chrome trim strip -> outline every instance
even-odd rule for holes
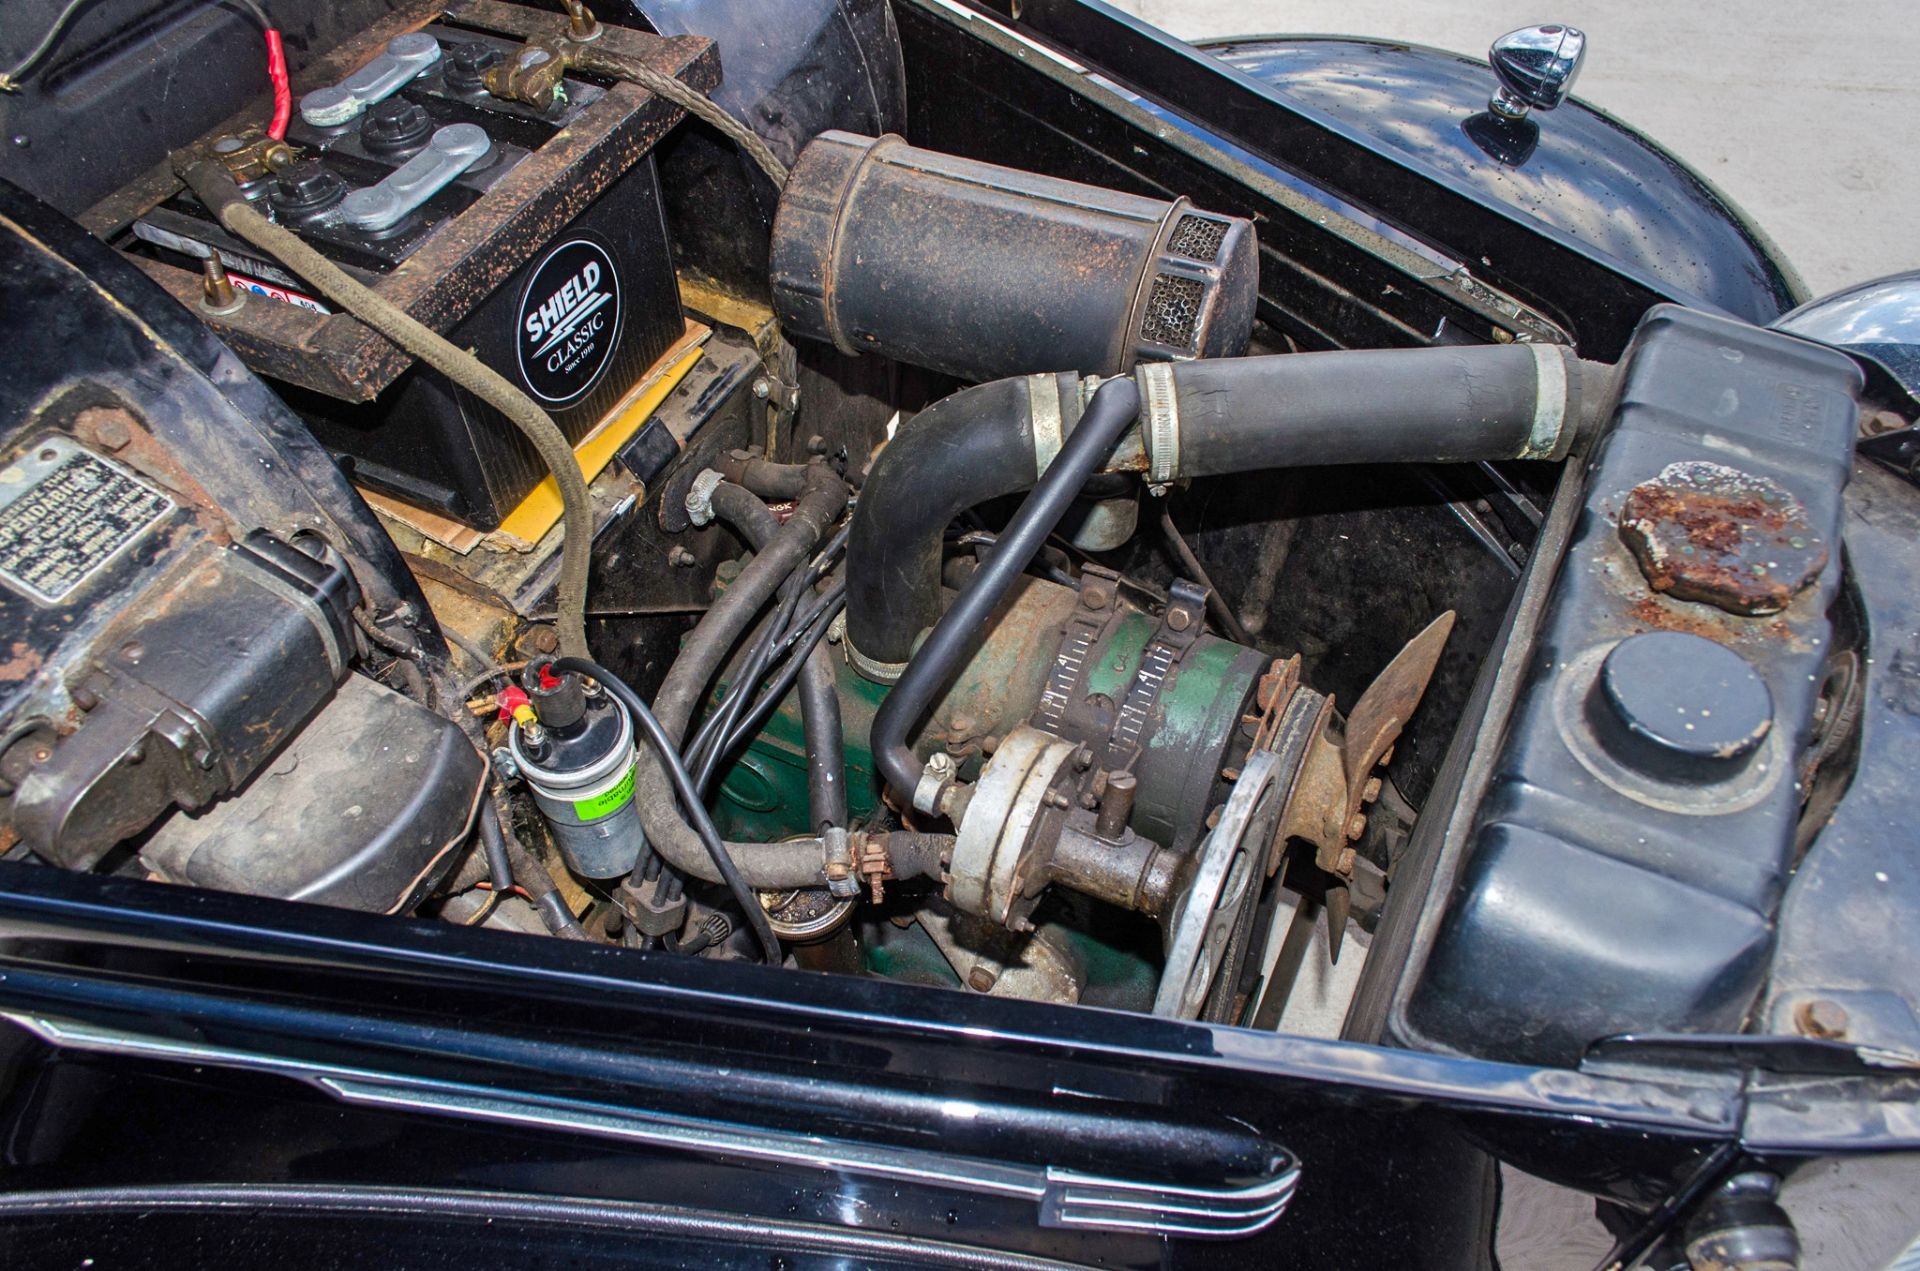
[[[1010,1166],[983,1160],[753,1127],[583,1101],[507,1092],[489,1088],[314,1062],[117,1030],[83,1022],[2,1010],[0,1016],[57,1048],[272,1073],[304,1081],[346,1103],[549,1130],[571,1131],[621,1141],[948,1188],[1035,1202],[1040,1226],[1217,1238],[1244,1235],[1264,1228],[1285,1211],[1298,1178],[1298,1167],[1282,1153],[1276,1174],[1244,1186],[1196,1187],[1097,1176],[1049,1167]],[[951,1113],[958,1122],[976,1110],[957,1100]]]

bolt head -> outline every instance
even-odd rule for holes
[[[1845,1036],[1850,1023],[1848,1012],[1837,1003],[1827,999],[1813,999],[1800,1004],[1795,1014],[1796,1027],[1805,1036],[1826,1039],[1837,1039]]]
[[[752,385],[752,391],[755,397],[764,400],[771,396],[772,388],[771,382],[763,377],[755,380]]]
[[[1192,614],[1184,608],[1175,608],[1168,611],[1167,618],[1167,623],[1170,629],[1176,632],[1185,632],[1192,624]]]
[[[976,992],[985,993],[989,992],[997,982],[997,975],[989,969],[982,966],[976,966],[969,972],[967,980],[968,986]]]
[[[1906,422],[1901,416],[1890,410],[1881,409],[1866,413],[1861,422],[1861,432],[1863,436],[1870,437],[1880,436],[1903,429],[1907,426]]]

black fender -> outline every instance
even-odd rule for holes
[[[1352,37],[1263,36],[1208,43],[1201,48],[1299,107],[1461,192],[1564,233],[1636,273],[1653,276],[1683,302],[1765,325],[1808,298],[1802,281],[1773,244],[1736,205],[1690,166],[1621,120],[1576,99],[1518,122],[1499,119],[1487,110],[1495,76],[1484,61],[1424,46]],[[1448,247],[1445,224],[1402,226]]]

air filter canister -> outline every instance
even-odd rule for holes
[[[977,381],[1048,370],[1117,375],[1139,360],[1234,356],[1245,352],[1258,291],[1256,241],[1249,221],[1193,208],[1185,199],[1166,202],[917,149],[895,135],[875,139],[832,130],[810,142],[793,167],[776,215],[770,258],[774,309],[790,333],[831,342],[845,353],[873,352]]]

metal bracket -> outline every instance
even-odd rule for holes
[[[342,221],[359,229],[375,231],[392,227],[488,154],[493,144],[482,127],[472,123],[456,123],[436,129],[427,148],[372,186],[350,192],[338,207]]]
[[[1047,680],[1031,719],[1034,726],[1055,736],[1064,736],[1070,710],[1081,697],[1079,691],[1090,663],[1093,648],[1113,617],[1119,573],[1091,563],[1083,568],[1080,601],[1061,636]]]
[[[302,96],[299,107],[303,121],[317,128],[330,128],[348,124],[370,106],[388,98],[440,60],[443,53],[436,38],[420,31],[398,36],[387,44],[385,51],[335,85],[315,89]]]
[[[1148,641],[1139,666],[1118,711],[1108,743],[1109,756],[1131,756],[1143,746],[1154,705],[1174,669],[1204,631],[1207,590],[1181,578],[1171,585],[1169,603],[1157,630]]]

